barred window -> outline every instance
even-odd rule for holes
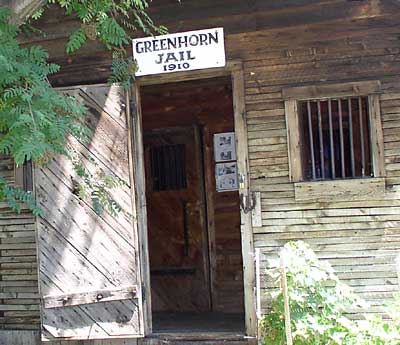
[[[185,189],[187,185],[186,178],[186,168],[185,149],[185,145],[181,144],[169,145],[154,147],[151,148],[150,153],[150,163],[153,191],[164,191]]]
[[[354,97],[299,101],[299,121],[303,176],[303,180],[314,180],[354,178],[369,177],[373,176],[370,141],[370,133],[368,97]]]
[[[372,178],[380,178],[385,176],[383,135],[381,122],[380,99],[381,86],[379,81],[359,81],[344,83],[289,87],[282,90],[282,94],[285,101],[285,110],[288,139],[289,167],[289,177],[292,182],[305,182]]]

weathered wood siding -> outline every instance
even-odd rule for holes
[[[175,337],[173,335],[169,336],[164,336],[142,339],[131,339],[109,340],[88,340],[72,341],[74,340],[50,342],[45,344],[54,345],[163,345],[167,344],[172,345],[196,345],[200,344],[205,345],[246,345],[247,341],[234,336],[222,336],[217,340],[205,336],[203,340],[199,341],[196,337],[186,336]],[[39,345],[44,343],[40,342],[40,335],[38,331],[17,331],[2,331],[0,334],[0,345]]]
[[[365,312],[378,312],[383,301],[399,288],[395,260],[400,248],[399,235],[399,197],[400,149],[399,125],[400,87],[398,74],[400,70],[398,62],[400,45],[397,39],[398,29],[392,24],[395,19],[391,17],[383,21],[379,18],[365,19],[353,23],[348,22],[300,27],[295,31],[287,30],[266,33],[258,36],[249,33],[242,42],[252,42],[254,48],[249,47],[244,60],[246,73],[246,102],[250,158],[251,187],[255,191],[260,191],[262,196],[262,227],[254,228],[255,247],[262,248],[262,263],[266,265],[265,259],[275,256],[279,249],[289,240],[303,240],[311,244],[319,256],[329,260],[342,280],[371,303],[371,307]],[[382,82],[381,108],[385,150],[386,184],[385,195],[379,194],[358,199],[342,197],[335,201],[319,201],[317,196],[312,200],[299,201],[295,199],[294,183],[289,182],[289,166],[284,104],[282,97],[282,88],[302,84],[362,80],[377,79]],[[261,54],[255,53],[255,47],[262,45],[269,48]],[[263,289],[269,288],[268,283],[263,279]],[[267,302],[263,299],[262,307],[267,309]]]
[[[111,197],[123,210],[113,217],[105,206],[104,212],[97,212],[89,197],[80,197],[76,189],[79,184],[85,186],[76,172],[71,161],[59,156],[54,158],[45,167],[35,167],[35,185],[38,202],[45,214],[38,219],[37,230],[40,292],[43,298],[41,311],[42,323],[42,336],[54,341],[60,338],[84,339],[107,339],[123,334],[128,337],[136,336],[142,332],[140,289],[140,275],[138,271],[137,240],[135,229],[131,190],[134,185],[130,178],[129,145],[130,119],[126,111],[126,94],[121,86],[99,85],[66,89],[61,92],[74,97],[87,108],[86,117],[86,124],[93,133],[88,142],[79,142],[75,139],[68,138],[69,151],[91,177],[92,182],[109,178],[118,179],[124,182],[110,191]],[[66,305],[65,299],[72,303]]]
[[[246,90],[246,110],[248,130],[252,189],[261,192],[263,225],[254,229],[255,245],[268,257],[272,257],[286,241],[302,239],[311,244],[320,257],[329,259],[342,279],[374,304],[370,311],[376,311],[382,300],[399,288],[394,260],[400,247],[400,119],[400,49],[399,2],[390,0],[345,1],[297,0],[267,1],[262,0],[244,1],[209,0],[189,2],[180,6],[172,0],[163,2],[152,11],[156,19],[169,27],[171,32],[209,27],[224,26],[226,34],[227,59],[240,59],[244,62]],[[330,82],[354,81],[377,79],[382,83],[381,107],[385,147],[386,195],[356,201],[316,202],[295,200],[293,184],[289,182],[289,174],[287,138],[282,87]],[[64,45],[75,22],[69,19],[60,24],[60,16],[56,11],[44,17],[40,24],[49,34],[33,39],[50,50],[52,59],[63,66],[62,72],[52,79],[55,85],[67,85],[103,81],[108,73],[110,54],[101,50],[99,45],[92,42],[74,56],[65,56]],[[32,324],[22,320],[20,324],[26,327]]]
[[[16,214],[9,209],[6,201],[0,204],[0,329],[37,329],[39,321],[39,304],[38,293],[35,233],[35,219],[29,211],[23,209],[21,214]],[[0,155],[0,176],[4,177],[10,184],[14,184],[15,176],[14,164],[12,159]]]

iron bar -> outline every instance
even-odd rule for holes
[[[328,101],[328,105],[329,125],[330,144],[331,160],[331,167],[332,179],[336,178],[335,165],[335,157],[334,142],[333,133],[332,114],[332,106],[331,99],[329,99]]]
[[[324,152],[324,147],[323,132],[322,123],[321,106],[321,102],[319,101],[317,101],[318,120],[319,136],[320,154],[321,166],[320,164],[321,170],[321,176],[324,180],[325,176],[325,171]]]
[[[348,101],[348,113],[349,129],[350,149],[351,169],[352,177],[355,177],[355,167],[354,148],[353,128],[352,111],[351,99],[349,96]]]
[[[362,104],[362,97],[358,97],[358,103],[359,119],[360,135],[361,155],[361,171],[363,178],[365,175],[365,156],[364,137],[363,123]]]
[[[311,156],[312,170],[312,178],[315,179],[316,179],[315,157],[314,154],[314,144],[312,126],[311,106],[311,105],[310,101],[307,101],[308,122],[309,131],[310,147]]]
[[[338,103],[339,121],[339,130],[340,142],[341,162],[341,166],[342,178],[345,178],[345,163],[344,150],[343,127],[342,112],[342,108],[341,101],[342,100],[338,99]]]

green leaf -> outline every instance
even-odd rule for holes
[[[74,31],[70,37],[68,42],[66,46],[66,52],[69,54],[73,53],[79,49],[85,43],[87,38],[86,35],[82,29],[77,29],[79,30]]]

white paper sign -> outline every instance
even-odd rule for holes
[[[214,156],[215,162],[230,161],[236,160],[235,132],[229,132],[227,133],[222,133],[214,134]]]
[[[215,172],[216,176],[216,188],[218,192],[227,191],[237,190],[238,189],[237,166],[237,162],[230,162],[228,163],[217,163]]]
[[[133,40],[133,55],[138,64],[137,76],[175,72],[226,66],[225,65],[225,53],[223,27],[203,30],[194,31],[151,37],[141,38]]]

